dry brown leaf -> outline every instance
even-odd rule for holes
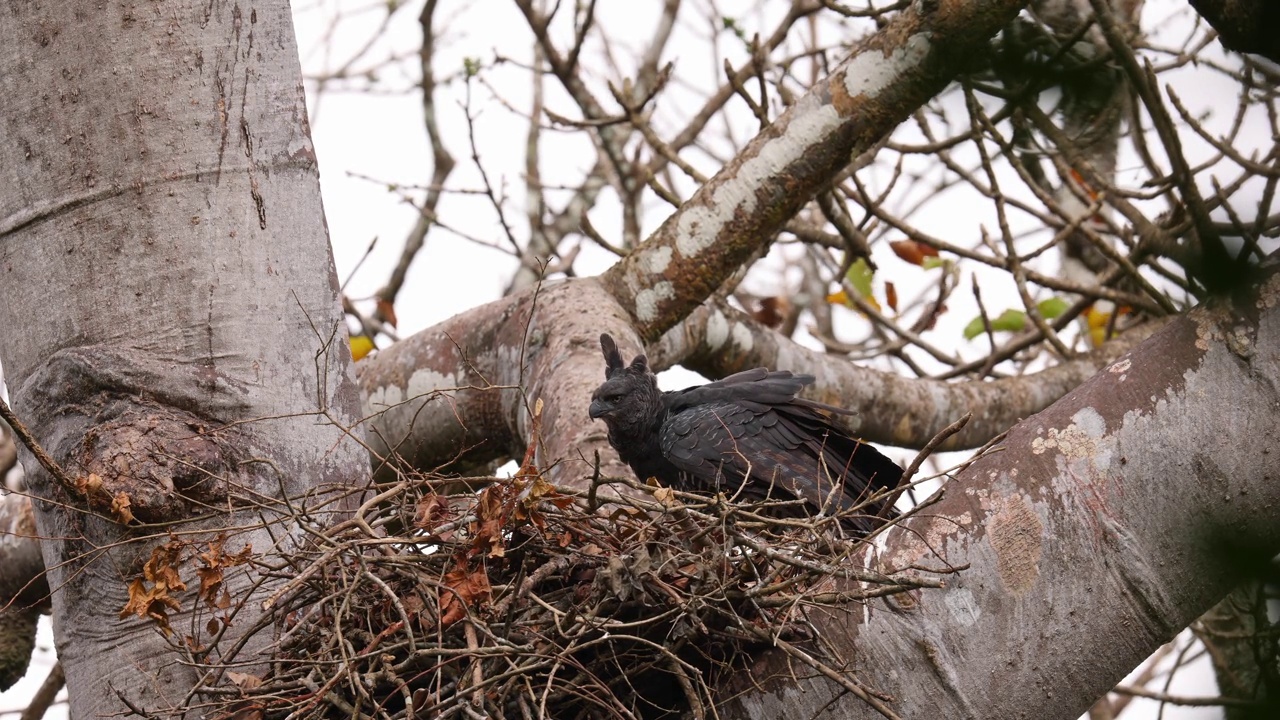
[[[499,519],[489,519],[473,525],[475,538],[472,544],[473,549],[478,553],[488,557],[502,557],[505,553],[502,531],[503,526]]]
[[[143,567],[143,578],[135,578],[129,585],[129,599],[119,613],[121,618],[133,615],[152,618],[166,635],[172,634],[167,615],[168,610],[179,611],[182,604],[170,593],[185,591],[187,587],[180,577],[177,568],[183,562],[182,553],[184,544],[175,540],[153,548],[151,556]]]
[[[130,509],[131,501],[127,493],[123,491],[118,491],[112,500],[110,510],[112,514],[119,523],[127,525],[135,519],[133,514]]]
[[[674,495],[674,491],[670,488],[666,487],[659,487],[653,493],[656,500],[661,503],[665,507],[672,507],[676,505],[677,501]]]
[[[890,242],[890,247],[897,256],[907,262],[918,266],[923,265],[925,257],[938,257],[939,253],[937,249],[914,240],[901,240]]]
[[[383,298],[378,298],[376,302],[376,310],[377,314],[385,322],[393,328],[397,326],[397,318],[393,303]]]
[[[208,543],[208,549],[197,556],[203,565],[196,570],[200,583],[198,597],[211,607],[222,609],[230,608],[231,600],[228,592],[224,586],[224,568],[232,567],[247,562],[252,554],[252,547],[247,544],[240,552],[233,554],[225,553],[223,547],[225,536],[221,535]]]
[[[85,495],[96,492],[102,487],[102,480],[98,475],[91,473],[90,475],[78,477],[75,482],[76,488],[80,494]]]
[[[415,516],[413,522],[414,527],[432,532],[437,526],[450,517],[448,498],[436,493],[429,493],[417,501],[415,508]]]
[[[477,607],[490,599],[491,589],[487,575],[481,568],[471,572],[464,566],[459,566],[444,575],[444,589],[440,594],[440,604],[441,626],[448,626],[464,618],[468,607]]]
[[[262,686],[263,680],[257,676],[249,674],[232,671],[228,671],[225,676],[233,683],[242,689],[252,690]]]
[[[785,296],[773,296],[759,299],[757,308],[750,315],[756,320],[767,327],[775,329],[781,326],[790,310],[790,302]]]

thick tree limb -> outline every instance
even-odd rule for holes
[[[855,47],[850,58],[773,123],[675,213],[641,247],[601,276],[607,290],[626,310],[645,342],[653,342],[699,305],[761,247],[855,157],[876,144],[921,105],[948,84],[995,32],[1007,24],[1024,3],[1002,0],[998,2],[917,3],[901,13],[887,26]]]
[[[979,415],[944,443],[941,449],[954,450],[981,446],[1022,419],[1043,410],[1150,335],[1159,323],[1134,328],[1097,350],[1036,373],[990,381],[973,380],[956,382],[906,377],[853,364],[839,356],[810,350],[763,326],[739,310],[722,303],[699,306],[686,320],[663,336],[653,354],[657,366],[666,367],[677,363],[710,377],[722,377],[737,371],[761,366],[812,374],[818,378],[813,391],[822,393],[821,401],[854,410],[857,414],[850,422],[851,431],[867,441],[920,449],[949,424],[970,411]]]
[[[856,649],[856,672],[863,683],[894,698],[893,709],[908,717],[985,717],[995,708],[1015,708],[1029,717],[1074,719],[1149,654],[1280,551],[1280,485],[1274,481],[1274,448],[1258,439],[1280,434],[1280,384],[1280,277],[1273,273],[1256,296],[1195,311],[1175,321],[1050,408],[1013,428],[1005,441],[961,473],[930,512],[887,536],[889,567],[916,565],[966,567],[944,591],[923,591],[909,603],[877,602],[867,615],[841,614],[815,618],[829,648]],[[840,688],[824,679],[796,681],[785,674],[785,658],[776,652],[727,692],[744,691],[728,704],[725,715],[771,716],[782,706],[795,717],[819,714]],[[844,717],[874,717],[873,711],[845,699],[832,712]]]
[[[595,448],[607,452],[617,473],[626,471],[607,447],[603,426],[590,421],[587,412],[590,394],[604,375],[598,349],[598,334],[608,331],[637,348],[633,332],[622,311],[595,279],[567,281],[527,290],[469,311],[403,341],[360,364],[359,378],[366,397],[368,440],[376,456],[386,457],[390,449],[411,467],[457,470],[519,455],[527,443],[529,411],[538,397],[546,403],[541,426],[549,443],[542,454],[543,461],[564,461],[553,472],[558,482],[573,485],[593,472],[585,461]]]

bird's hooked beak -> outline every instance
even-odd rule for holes
[[[610,409],[607,403],[598,399],[593,399],[589,407],[589,415],[591,419],[598,419],[606,413]]]

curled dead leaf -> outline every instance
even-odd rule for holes
[[[100,490],[103,484],[101,478],[96,474],[91,473],[90,475],[78,477],[75,481],[77,491],[83,495],[88,495],[96,492]]]
[[[261,686],[264,681],[259,677],[254,675],[232,671],[228,671],[225,676],[239,688],[249,690],[255,689]]]
[[[112,500],[110,510],[114,518],[121,524],[128,524],[134,521],[134,516],[130,509],[131,501],[127,493],[123,491],[118,491]]]
[[[654,498],[665,507],[673,507],[678,504],[672,489],[667,487],[659,487],[654,492]]]
[[[772,296],[760,299],[755,310],[751,312],[751,316],[760,323],[770,328],[776,329],[782,325],[791,309],[791,302],[785,296]]]
[[[444,575],[444,587],[440,593],[440,626],[448,626],[464,618],[468,607],[477,607],[489,601],[491,594],[491,588],[487,575],[482,568],[470,570],[465,566],[459,566]]]
[[[181,579],[177,568],[182,564],[184,543],[174,540],[153,548],[151,556],[144,565],[142,578],[136,578],[129,584],[127,604],[118,612],[121,618],[133,615],[142,618],[149,617],[154,620],[166,636],[172,633],[167,614],[169,610],[176,611],[181,610],[181,603],[172,593],[184,591],[188,588]]]
[[[397,318],[393,303],[383,298],[378,298],[376,302],[376,314],[386,323],[394,328],[397,326]]]
[[[415,514],[413,522],[414,527],[432,532],[439,525],[450,517],[449,506],[447,498],[437,493],[429,493],[418,500],[415,506]]]

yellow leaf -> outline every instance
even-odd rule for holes
[[[358,335],[350,338],[351,352],[353,361],[359,361],[368,355],[376,347],[371,339],[365,335]]]
[[[831,304],[837,304],[856,309],[855,305],[849,298],[843,289],[827,296],[826,301]],[[878,312],[882,309],[880,304],[872,294],[863,299]]]
[[[1107,339],[1107,331],[1111,321],[1112,313],[1105,310],[1099,310],[1096,305],[1090,307],[1085,314],[1085,319],[1088,330],[1090,341],[1093,347],[1099,347],[1104,344]]]

